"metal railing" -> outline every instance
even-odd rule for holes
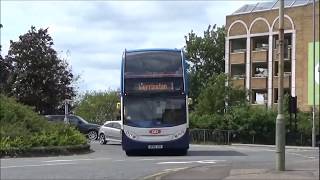
[[[243,132],[232,130],[224,130],[202,129],[190,129],[190,143],[199,144],[218,144],[225,145],[233,143],[258,144],[274,144],[275,137],[270,134],[271,137],[262,136],[256,133],[248,132]],[[290,132],[286,133],[286,145],[305,146],[310,146],[311,144],[311,135],[306,135],[302,133],[297,132],[293,133],[294,132]],[[319,135],[317,138],[319,142]]]
[[[231,130],[221,130],[203,129],[191,129],[190,132],[190,139],[191,143],[216,144],[230,144],[231,142],[233,131]]]

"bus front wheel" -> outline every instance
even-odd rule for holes
[[[134,154],[134,152],[132,151],[126,150],[128,151],[125,151],[127,156],[133,156]]]
[[[177,154],[178,152],[178,155],[183,156],[187,155],[188,151],[187,149],[180,149],[182,150],[178,150]]]

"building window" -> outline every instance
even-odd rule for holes
[[[231,75],[234,77],[241,78],[245,78],[245,64],[231,64]]]
[[[274,94],[273,92],[274,96],[274,103],[278,103],[278,88],[274,88]],[[286,95],[290,95],[291,93],[290,88],[284,88],[284,97]]]
[[[258,63],[252,63],[252,77],[267,77],[268,75],[268,64],[265,62],[260,62]]]
[[[263,89],[253,89],[252,92],[252,103],[255,104],[266,104],[267,102],[267,90]]]
[[[286,35],[285,33],[284,40],[284,59],[287,60],[291,60],[292,50],[292,35],[291,33],[287,33]],[[278,41],[278,35],[274,35],[273,47],[275,52],[276,52],[274,58],[276,60],[278,60],[279,59],[278,48],[277,49]]]
[[[291,61],[284,61],[284,74],[291,74]],[[278,76],[278,71],[279,69],[278,64],[279,64],[277,60],[274,65],[274,76]]]
[[[241,38],[239,39],[234,39],[230,40],[231,52],[234,53],[241,52],[245,52],[246,50],[246,38]]]
[[[252,40],[252,50],[255,51],[267,50],[268,48],[268,36],[261,36],[257,37],[253,37]]]

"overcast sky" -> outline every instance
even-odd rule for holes
[[[154,48],[182,48],[185,44],[184,36],[192,30],[199,35],[203,35],[203,31],[207,28],[209,24],[216,24],[219,26],[225,25],[225,16],[229,15],[245,4],[257,2],[252,0],[250,1],[151,1],[123,1],[119,2],[113,1],[48,1],[44,2],[36,1],[1,1],[1,23],[3,27],[1,31],[2,56],[6,55],[9,47],[9,40],[18,41],[18,36],[27,32],[33,24],[37,28],[49,28],[49,32],[52,37],[55,44],[54,48],[58,51],[60,56],[67,59],[72,68],[73,72],[81,77],[78,85],[79,91],[117,89],[120,85],[120,65],[122,53],[124,49]]]

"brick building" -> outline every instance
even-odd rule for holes
[[[278,95],[278,62],[277,41],[278,37],[279,1],[277,0],[273,2],[265,2],[245,5],[232,14],[226,17],[225,70],[233,79],[233,85],[245,88],[251,92],[248,98],[252,104],[260,104],[272,107],[277,103]],[[284,92],[297,97],[299,108],[304,111],[309,111],[312,104],[313,93],[312,92],[313,62],[313,5],[312,0],[285,0],[285,17],[284,21],[285,35],[284,85]],[[319,1],[316,1],[316,60],[319,67]],[[316,81],[316,101],[319,105],[319,77]],[[316,74],[319,73],[317,69]]]

